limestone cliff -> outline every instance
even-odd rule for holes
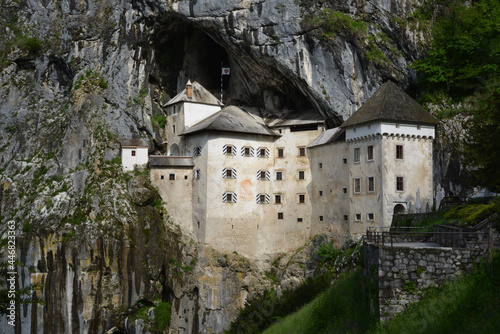
[[[2,0],[0,6],[0,217],[3,232],[7,221],[14,220],[17,226],[18,258],[26,265],[20,268],[20,287],[36,282],[44,283],[39,295],[46,301],[44,306],[23,306],[16,331],[21,328],[43,333],[85,332],[98,333],[113,329],[141,332],[151,324],[136,316],[138,308],[154,308],[154,302],[172,302],[172,332],[222,332],[248,295],[269,286],[270,282],[264,279],[265,262],[258,266],[234,254],[225,255],[193,243],[172,225],[164,224],[167,214],[158,210],[158,197],[141,177],[122,173],[117,160],[120,140],[135,137],[148,138],[151,143],[150,152],[162,152],[164,147],[161,131],[161,105],[176,93],[190,77],[216,93],[220,90],[220,63],[231,66],[231,76],[223,81],[224,99],[227,104],[244,104],[264,108],[317,109],[335,125],[361,105],[385,80],[392,79],[405,87],[415,82],[408,62],[419,56],[427,34],[413,14],[424,1],[410,0],[379,1],[231,0],[96,1]],[[14,332],[1,318],[0,323],[10,334]]]

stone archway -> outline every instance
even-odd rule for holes
[[[174,143],[175,144],[170,145],[167,155],[170,156],[180,156],[180,149],[178,145]]]
[[[404,205],[402,204],[398,204],[394,206],[394,210],[393,213],[396,214],[404,214],[406,211],[406,209]]]

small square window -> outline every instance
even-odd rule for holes
[[[323,221],[323,216],[319,216],[319,221]]]
[[[321,169],[322,169],[322,163],[318,163],[318,168]]]
[[[344,215],[344,220],[347,221],[348,221],[348,215]]]
[[[227,169],[226,172],[226,178],[233,178],[233,170],[231,169]]]
[[[373,213],[369,213],[367,214],[367,218],[369,221],[373,221],[374,219],[374,214]]]
[[[356,214],[355,215],[355,220],[357,221],[361,221],[361,215],[362,214],[358,213]]]
[[[303,194],[299,194],[298,200],[299,204],[304,204],[305,202],[305,195]]]
[[[283,212],[278,212],[278,219],[280,220],[284,219],[284,215]]]
[[[299,152],[299,156],[302,157],[303,157],[307,154],[305,153],[306,151],[305,147],[300,147],[298,148]]]
[[[165,175],[163,174],[161,174],[160,178],[161,180],[165,179]]]
[[[186,179],[187,181],[188,177],[187,175],[186,175],[184,175],[184,179]]]
[[[136,151],[134,150],[131,151],[131,156],[136,156]]]
[[[233,201],[233,197],[231,193],[228,193],[226,196],[226,202],[231,202]]]
[[[347,187],[343,187],[342,190],[343,188],[343,194],[347,194]]]
[[[227,146],[226,149],[226,155],[232,155],[233,149],[233,147],[231,146]]]
[[[367,159],[368,161],[372,161],[373,159],[373,145],[371,145],[367,147]]]
[[[276,204],[280,204],[282,203],[282,199],[280,194],[276,194],[275,197],[275,202]]]
[[[276,171],[276,180],[283,180],[283,172],[281,171]]]
[[[278,154],[278,158],[283,158],[284,156],[284,149],[282,148],[278,148],[277,152]]]
[[[260,173],[259,178],[262,180],[266,180],[266,171],[260,171],[259,175]]]
[[[303,220],[302,218],[297,218],[297,222],[299,223],[304,221]]]
[[[347,165],[348,160],[346,159],[348,158],[343,158],[342,160],[342,164],[345,165]]]
[[[175,180],[175,174],[169,174],[169,180]]]
[[[319,195],[320,197],[323,196],[323,191],[319,191]]]
[[[266,195],[264,194],[260,194],[259,197],[259,203],[266,203]]]
[[[259,151],[259,157],[266,157],[266,149],[264,148],[260,148]]]
[[[305,178],[305,172],[303,171],[299,171],[299,172],[298,176],[299,180],[304,180]]]
[[[403,145],[396,145],[396,159],[400,160],[403,159]]]
[[[251,151],[249,147],[244,147],[244,156],[248,156],[247,157],[251,155]]]
[[[354,148],[354,163],[359,163],[360,161],[360,148]]]

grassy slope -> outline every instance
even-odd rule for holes
[[[290,333],[375,333],[379,334],[388,333],[500,333],[500,254],[496,254],[492,272],[485,266],[475,271],[470,275],[464,276],[455,282],[444,285],[439,289],[429,289],[425,297],[387,324],[374,326],[374,320],[369,314],[369,307],[362,290],[362,276],[359,270],[345,277],[314,300],[295,313],[283,319],[264,332],[265,334]]]

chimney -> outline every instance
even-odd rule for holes
[[[190,81],[189,79],[186,85],[186,93],[188,98],[192,98],[192,85]]]

